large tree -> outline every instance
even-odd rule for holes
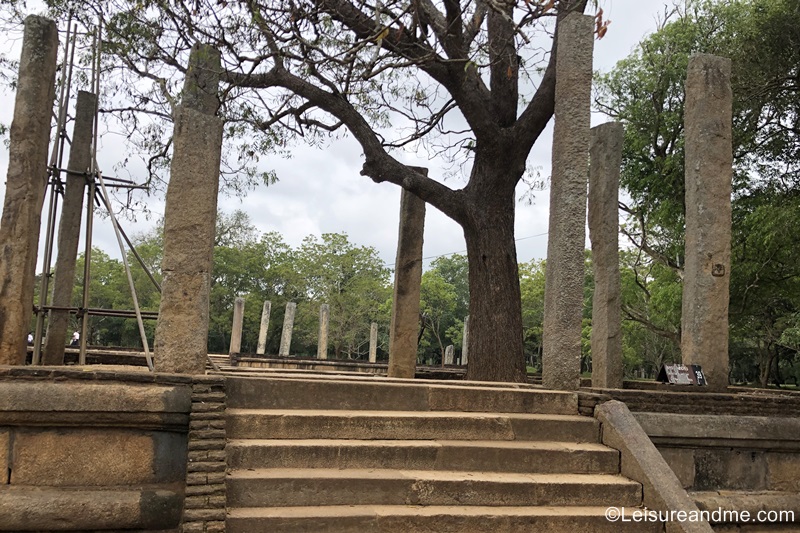
[[[221,112],[228,124],[226,135],[239,139],[227,160],[228,170],[253,169],[249,163],[262,152],[285,148],[287,133],[319,142],[321,134],[345,128],[363,148],[362,174],[379,183],[386,182],[401,186],[449,216],[463,228],[468,253],[471,321],[469,379],[512,381],[525,380],[519,283],[514,237],[515,189],[525,173],[528,155],[553,114],[556,72],[553,52],[558,42],[558,24],[570,11],[584,11],[589,0],[296,0],[280,1],[49,0],[50,7],[61,18],[70,10],[79,17],[102,17],[105,22],[104,49],[111,57],[106,64],[117,72],[117,95],[124,98],[104,107],[125,114],[132,109],[169,119],[178,100],[177,90],[189,48],[197,41],[211,44],[223,51],[223,100]],[[428,176],[401,162],[393,149],[407,147],[448,155],[468,180],[460,190],[444,184],[441,176]],[[153,122],[129,115],[126,125],[140,128],[141,140],[152,151],[151,168],[157,168],[167,154]]]

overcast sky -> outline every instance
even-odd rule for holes
[[[241,209],[246,212],[260,231],[278,231],[288,244],[296,246],[309,234],[319,235],[328,232],[346,232],[352,243],[375,247],[387,265],[393,265],[398,232],[399,188],[391,183],[377,184],[359,174],[362,164],[361,149],[350,137],[321,150],[298,146],[291,159],[263,158],[264,168],[276,170],[279,180],[276,184],[256,189],[243,199],[221,195],[219,205],[225,212]],[[595,42],[594,69],[606,72],[629,54],[642,37],[653,31],[665,5],[672,5],[672,0],[602,0],[606,18],[612,21],[605,38]],[[516,218],[517,249],[519,262],[544,258],[546,254],[549,190],[536,192],[534,203],[518,202]],[[466,250],[461,228],[433,207],[428,206],[423,254],[426,268],[433,257]],[[529,167],[540,167],[542,177],[549,177],[552,137],[552,122],[536,144],[529,158]],[[105,174],[113,174],[112,167],[125,157],[118,136],[107,134],[100,141],[100,164]],[[151,220],[123,221],[123,226],[130,235],[146,231],[164,211],[161,198],[142,198],[154,215]],[[109,220],[100,220],[95,227],[94,244],[118,258],[118,249]],[[444,172],[439,163],[408,152],[400,156],[402,161],[429,168],[429,176],[440,179]],[[13,109],[13,94],[1,93],[0,122],[9,126]],[[0,45],[5,50],[16,48],[20,36],[7,34],[0,37]],[[0,168],[4,176],[8,161],[7,146],[0,147]],[[462,188],[465,182],[452,177],[445,183],[452,188]],[[604,122],[604,116],[593,115],[593,125]],[[5,179],[0,184],[0,197],[5,195]]]

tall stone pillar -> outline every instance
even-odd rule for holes
[[[90,92],[80,91],[77,97],[73,130],[58,237],[58,246],[53,285],[52,305],[56,307],[67,307],[71,306],[83,206],[83,201],[88,172],[92,162],[92,143],[94,119],[97,105],[97,96]],[[46,365],[63,365],[69,315],[68,311],[50,310],[42,362]]]
[[[256,354],[263,355],[266,351],[266,343],[268,331],[269,321],[271,310],[271,301],[265,301],[263,305],[260,326],[257,348]]]
[[[164,224],[164,245],[162,295],[154,345],[155,366],[157,371],[194,374],[204,373],[207,350],[211,269],[215,231],[223,123],[216,115],[219,106],[218,87],[221,67],[219,51],[201,44],[193,46],[184,85],[183,100],[176,110],[173,138],[173,155],[170,181],[167,189]]]
[[[0,365],[21,365],[25,363],[27,335],[29,331],[33,306],[34,284],[42,206],[47,180],[48,150],[52,112],[55,95],[55,75],[58,44],[58,32],[55,22],[42,17],[30,16],[26,18],[14,111],[10,132],[9,160],[4,203],[0,225]]]
[[[454,354],[454,346],[452,345],[448,345],[445,349],[443,365],[451,365],[453,364]]]
[[[245,301],[244,298],[236,297],[234,304],[231,339],[229,350],[229,354],[237,354],[241,353],[241,349]]]
[[[685,262],[682,305],[681,344],[683,363],[701,365],[710,391],[725,391],[729,383],[728,321],[731,245],[732,117],[731,63],[729,59],[699,53],[690,59],[686,83],[685,114],[685,176],[686,198]]]
[[[462,341],[462,348],[461,365],[468,365],[469,353],[469,327],[470,317],[471,316],[467,315],[464,320],[463,328]]]
[[[573,12],[558,24],[558,45],[556,61],[555,120],[550,198],[549,230],[546,269],[543,335],[543,385],[549,389],[575,390],[580,386],[581,328],[583,297],[585,233],[590,129],[590,110],[593,44],[593,17]]]
[[[296,303],[292,302],[288,302],[286,306],[282,332],[279,351],[280,356],[290,356],[290,348],[293,331],[293,327],[295,318],[296,307]]]
[[[329,304],[321,304],[320,309],[318,343],[317,357],[320,359],[327,359],[328,339],[329,317]]]
[[[588,217],[591,243],[595,286],[593,300],[591,344],[592,362],[592,386],[602,388],[623,388],[621,314],[621,286],[619,264],[619,178],[625,127],[620,123],[606,123],[592,129],[590,154],[589,209]]]
[[[417,349],[417,340],[419,328],[420,293],[422,269],[422,255],[425,213],[425,202],[403,188],[401,195],[400,224],[396,262],[389,346],[389,358],[388,377],[414,378],[416,369]]]
[[[377,353],[378,326],[378,324],[373,322],[370,327],[369,348],[369,363],[376,363]]]

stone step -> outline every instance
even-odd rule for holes
[[[645,523],[626,521],[610,521],[605,518],[606,507],[551,507],[417,506],[364,506],[295,507],[267,508],[234,508],[229,510],[226,526],[227,533],[285,533],[292,532],[361,533],[366,531],[386,533],[406,533],[410,531],[417,533],[461,533],[468,532],[523,533],[539,532],[558,533],[590,532],[595,533],[654,533],[662,531],[662,523]]]
[[[541,441],[464,441],[432,440],[309,440],[231,439],[227,445],[227,462],[230,469],[263,468],[372,468],[537,473],[619,473],[619,452],[597,443],[572,443]]]
[[[380,505],[403,504],[407,505],[508,506],[570,506],[574,505],[635,507],[641,505],[642,497],[641,485],[618,475],[534,474],[367,469],[258,469],[231,471],[227,478],[227,495],[229,507],[349,505]]]
[[[444,381],[408,380],[401,381],[378,377],[365,378],[305,379],[294,377],[277,378],[226,376],[227,407],[237,409],[319,409],[385,411],[442,411],[558,414],[577,415],[578,411],[577,394],[569,392],[540,390],[528,385],[511,386],[499,386],[474,382],[455,385]]]
[[[517,413],[467,413],[432,411],[365,411],[228,409],[226,413],[228,437],[236,439],[303,439],[324,437],[333,439],[494,440],[540,440],[574,442],[599,442],[599,424],[595,419],[576,415],[527,414]]]

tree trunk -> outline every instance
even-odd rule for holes
[[[515,200],[513,192],[498,200],[496,193],[471,209],[467,221],[463,226],[469,261],[470,314],[469,360],[466,378],[470,380],[509,382],[526,382],[526,371],[523,348],[520,286],[514,236]]]

